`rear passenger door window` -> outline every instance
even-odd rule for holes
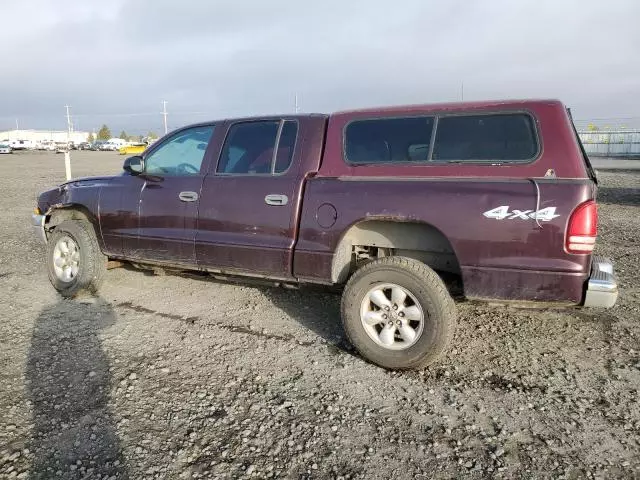
[[[297,133],[297,121],[257,121],[233,124],[230,128],[217,167],[217,173],[239,175],[279,174],[285,172],[291,164]]]
[[[436,135],[432,158],[435,161],[484,161],[522,162],[532,160],[538,154],[538,146],[533,121],[530,115],[522,113],[512,114],[445,116],[438,119]]]
[[[283,173],[288,170],[292,162],[296,140],[298,128],[297,122],[293,121],[284,121],[282,125],[278,143],[277,154],[274,163],[273,173],[278,174]]]

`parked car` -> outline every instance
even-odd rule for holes
[[[67,153],[71,149],[69,143],[65,142],[56,142],[54,143],[55,147],[55,152],[56,154],[61,153]]]
[[[102,149],[109,151],[119,151],[120,148],[126,145],[128,145],[128,142],[122,139],[118,138],[111,138],[102,145]]]
[[[119,149],[119,145],[108,141],[101,144],[99,149],[103,151],[116,151]]]
[[[13,151],[12,147],[8,144],[4,143],[0,143],[0,154],[9,154],[13,153]]]
[[[80,150],[90,150],[91,146],[88,142],[82,142],[77,145],[77,149]]]
[[[13,140],[10,145],[13,150],[24,150],[32,148],[32,142],[28,140]]]
[[[414,368],[430,364],[440,357],[453,336],[457,310],[443,279],[443,271],[458,278],[465,298],[474,299],[610,307],[617,301],[617,285],[612,261],[593,255],[597,232],[597,179],[578,138],[567,110],[559,101],[542,100],[423,105],[342,112],[329,115],[300,115],[224,120],[187,126],[167,135],[142,154],[124,160],[124,175],[74,180],[40,194],[33,222],[38,237],[47,243],[47,268],[52,285],[65,297],[98,289],[104,278],[107,258],[177,270],[195,270],[222,278],[233,276],[251,277],[286,285],[321,284],[342,287],[342,319],[346,335],[363,357],[386,368]]]
[[[103,140],[101,140],[94,142],[91,146],[91,150],[100,151],[108,151],[112,148],[110,144],[108,146],[108,142]]]
[[[36,150],[43,151],[54,151],[55,149],[55,143],[52,141],[48,140],[44,140],[36,143]]]
[[[124,155],[132,155],[139,154],[143,153],[147,146],[145,143],[135,143],[123,146],[119,148],[119,154]]]

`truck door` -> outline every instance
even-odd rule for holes
[[[214,129],[214,125],[201,125],[180,130],[165,140],[144,157],[144,173],[145,181],[140,193],[139,204],[139,225],[137,246],[130,256],[148,260],[191,265],[195,265],[195,252],[194,248],[200,192],[206,167],[202,164]]]
[[[292,277],[292,258],[296,235],[304,178],[308,173],[318,171],[322,141],[313,152],[305,148],[305,128],[315,127],[322,136],[324,118],[320,117],[315,121],[305,123],[298,119],[271,119],[235,122],[229,125],[224,144],[217,165],[213,162],[210,172],[204,179],[200,204],[196,242],[196,258],[199,266],[287,279]]]

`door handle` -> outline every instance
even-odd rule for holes
[[[276,194],[270,194],[265,197],[265,203],[268,205],[279,206],[283,206],[287,204],[288,202],[288,198],[286,195]]]
[[[179,193],[179,198],[181,201],[188,202],[193,202],[198,200],[198,195],[196,192],[190,191],[184,191]]]

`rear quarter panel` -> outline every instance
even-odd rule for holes
[[[590,180],[537,180],[540,193],[538,206],[536,186],[531,180],[448,178],[403,179],[399,178],[346,178],[315,178],[307,183],[294,269],[296,276],[313,281],[326,281],[331,278],[333,255],[343,234],[353,225],[366,220],[386,220],[429,224],[442,232],[450,242],[461,268],[465,295],[471,298],[483,298],[580,302],[591,256],[567,254],[564,248],[564,234],[568,218],[574,207],[594,196],[594,186]],[[536,220],[516,218],[499,220],[485,217],[483,213],[500,206],[508,206],[510,210],[531,211],[556,206],[556,218],[536,224]],[[321,228],[317,219],[319,207],[329,202],[335,207],[337,214],[336,222],[331,228]]]

